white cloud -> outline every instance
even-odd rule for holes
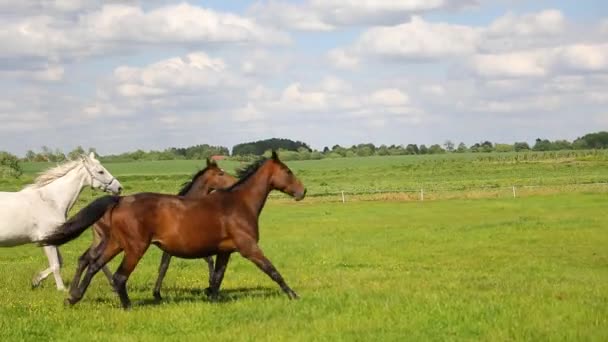
[[[407,105],[409,102],[409,97],[401,91],[397,89],[393,88],[384,89],[378,90],[372,93],[370,97],[370,102],[377,105],[391,107],[395,107]]]
[[[127,97],[153,96],[164,95],[177,92],[192,91],[223,86],[229,86],[232,81],[227,75],[225,63],[221,59],[213,58],[202,52],[195,52],[182,57],[176,57],[165,60],[140,68],[123,66],[118,68],[114,71],[113,78],[117,85],[118,93]]]
[[[140,6],[120,4],[107,4],[98,9],[83,12],[76,16],[48,15],[37,15],[13,18],[7,18],[0,29],[0,57],[17,58],[25,56],[40,57],[55,61],[111,52],[120,53],[118,48],[133,48],[136,44],[155,45],[184,45],[218,43],[285,43],[290,39],[283,33],[262,26],[251,19],[232,14],[215,11],[184,3],[144,11]]]
[[[383,88],[370,91],[355,87],[339,78],[327,76],[317,84],[307,85],[297,82],[291,84],[279,91],[274,91],[263,88],[250,93],[247,104],[233,112],[234,119],[240,122],[270,122],[277,123],[296,120],[300,122],[315,122],[321,119],[328,125],[356,119],[365,124],[380,126],[392,122],[405,122],[417,124],[423,122],[426,118],[424,112],[410,103],[409,95],[403,90],[394,88]]]
[[[510,36],[514,35],[521,36],[544,35],[555,35],[560,34],[564,31],[566,24],[566,20],[560,10],[550,9],[534,13],[519,15],[509,13],[493,21],[487,29],[486,34],[490,36]]]
[[[358,66],[360,60],[355,56],[348,53],[342,49],[333,49],[329,51],[327,56],[331,64],[338,68],[347,69],[352,69]]]
[[[280,33],[264,28],[250,19],[231,14],[221,13],[185,3],[171,5],[159,8],[146,12],[139,7],[126,5],[106,5],[100,10],[81,17],[79,23],[83,30],[91,30],[103,40],[108,41],[117,40],[147,43],[222,42],[243,42],[252,41],[264,43],[287,42],[287,37]]]
[[[496,78],[539,77],[555,74],[574,72],[608,71],[608,44],[577,44],[573,45],[509,53],[495,54],[478,54],[471,59],[470,66],[476,75],[483,77]]]
[[[267,23],[277,26],[296,30],[315,31],[330,31],[341,27],[359,25],[393,25],[407,21],[411,15],[434,11],[462,8],[478,5],[476,0],[404,0],[400,1],[388,0],[361,1],[349,0],[310,0],[299,4],[274,1],[260,2],[253,6],[250,11],[252,15]]]
[[[58,81],[62,80],[65,72],[63,66],[59,65],[52,65],[46,64],[35,68],[25,69],[15,69],[0,71],[0,75],[18,79],[23,79],[37,81]]]
[[[359,54],[373,55],[391,58],[411,60],[431,60],[445,57],[469,55],[475,51],[479,42],[480,36],[479,30],[468,26],[428,22],[419,17],[413,17],[411,22],[395,26],[385,27],[375,27],[364,32],[355,44],[353,50]]]

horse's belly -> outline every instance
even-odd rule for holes
[[[20,197],[14,196],[14,201],[7,201],[6,198],[0,198],[0,246],[3,247],[17,246],[26,243],[32,242],[33,238],[33,233],[37,225],[35,220],[27,203],[19,205],[16,200]]]
[[[17,232],[0,232],[0,247],[10,247],[17,246],[32,242],[32,240],[29,234],[24,234]]]
[[[201,258],[217,254],[217,248],[214,246],[184,246],[166,245],[159,242],[154,242],[160,249],[169,254],[176,257],[188,259],[192,259]]]

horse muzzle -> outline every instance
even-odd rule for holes
[[[298,192],[294,193],[294,197],[296,201],[301,201],[305,196],[307,192],[307,190],[305,187],[303,190]]]

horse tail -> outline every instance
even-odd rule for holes
[[[39,245],[46,246],[50,245],[55,246],[60,246],[80,236],[85,230],[96,222],[110,209],[119,203],[121,196],[108,195],[98,198],[85,207],[59,227],[55,231],[38,242]]]

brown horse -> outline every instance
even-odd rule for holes
[[[228,174],[215,163],[217,162],[207,159],[205,168],[196,173],[189,182],[184,183],[178,195],[193,199],[207,195],[214,190],[226,188],[232,185],[236,182],[236,178]],[[81,279],[82,273],[89,263],[93,262],[98,255],[95,255],[96,247],[100,245],[104,239],[102,226],[109,224],[102,218],[99,222],[95,223],[93,231],[93,241],[90,247],[79,258],[77,269],[70,287],[70,291],[79,284]],[[171,255],[163,251],[159,272],[154,291],[154,296],[157,300],[161,300],[160,290],[170,262]],[[214,263],[212,257],[209,256],[204,258],[208,264],[209,274],[209,284],[211,284]],[[102,269],[112,286],[112,274],[106,264]]]
[[[228,189],[214,192],[207,196],[196,199],[157,194],[138,194],[107,203],[93,203],[80,212],[55,234],[44,239],[41,243],[49,245],[60,245],[72,239],[77,232],[103,216],[108,224],[102,226],[106,240],[100,245],[98,257],[89,266],[82,282],[70,291],[69,304],[75,304],[81,299],[94,275],[108,262],[120,252],[124,250],[124,257],[113,278],[113,283],[124,308],[130,308],[130,301],[126,289],[126,281],[152,242],[171,255],[186,258],[198,258],[213,255],[218,255],[208,294],[212,299],[216,299],[230,255],[235,251],[251,261],[276,282],[291,300],[297,298],[297,294],[289,287],[274,266],[264,255],[258,244],[259,239],[258,218],[269,194],[274,188],[300,200],[304,198],[306,190],[302,184],[273,151],[271,159],[262,159],[239,172],[239,181]],[[87,212],[95,215],[89,216],[84,213],[88,207],[99,207]]]

